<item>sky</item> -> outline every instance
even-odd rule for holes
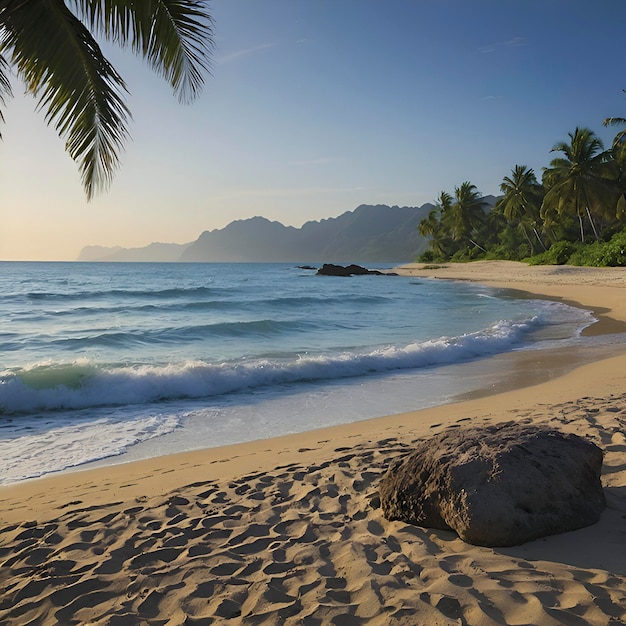
[[[625,0],[234,0],[213,0],[208,4],[214,20],[215,43],[212,71],[200,97],[190,105],[181,105],[167,84],[129,51],[102,44],[108,57],[127,83],[133,120],[122,163],[109,190],[87,202],[77,166],[64,151],[64,144],[16,79],[13,98],[4,105],[0,147],[0,260],[75,260],[84,245],[142,247],[154,242],[188,243],[205,231],[222,228],[232,221],[260,215],[292,226],[339,215],[362,204],[419,206],[469,180],[485,195],[498,193],[500,183],[516,164],[531,166],[539,175],[556,155],[549,150],[580,125],[593,129],[608,146],[618,129],[601,126],[607,116],[626,117],[626,69],[624,57]]]

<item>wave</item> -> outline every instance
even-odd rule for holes
[[[179,312],[184,310],[199,311],[250,309],[250,307],[270,307],[282,310],[293,308],[305,308],[322,304],[326,307],[333,304],[350,305],[371,305],[388,303],[391,299],[383,296],[365,296],[343,295],[334,297],[310,296],[277,297],[256,299],[247,297],[216,299],[193,299],[182,303],[179,297],[193,295],[198,296],[207,295],[216,296],[214,288],[209,289],[202,288],[193,290],[169,290],[158,292],[144,291],[140,292],[118,291],[69,294],[53,293],[29,294],[28,299],[81,301],[85,300],[96,301],[105,298],[117,298],[122,301],[128,298],[135,298],[139,295],[148,299],[152,298],[165,301],[157,303],[134,304],[127,302],[121,304],[106,306],[77,306],[73,308],[33,312],[31,308],[19,312],[21,321],[37,321],[47,316],[55,317],[99,315],[103,314],[133,312],[153,312],[161,313],[169,311]]]
[[[114,298],[136,298],[171,299],[192,296],[198,296],[215,295],[219,293],[232,293],[230,288],[210,287],[170,288],[158,290],[142,289],[123,289],[74,291],[70,292],[60,291],[37,291],[24,294],[25,298],[32,301],[74,301],[86,299],[95,300]]]
[[[136,305],[124,304],[113,306],[83,306],[61,310],[50,310],[33,313],[31,309],[20,314],[20,321],[34,322],[44,320],[48,317],[55,318],[61,318],[73,316],[79,319],[104,315],[117,314],[148,313],[161,314],[167,312],[179,312],[187,310],[196,311],[232,311],[234,307],[232,302],[220,300],[212,300],[208,301],[195,301],[184,303],[174,302],[170,304],[157,304],[153,303]]]
[[[0,414],[22,414],[42,411],[145,404],[187,398],[209,398],[271,386],[363,376],[376,373],[454,363],[509,350],[540,323],[534,319],[520,322],[500,321],[483,330],[454,337],[446,337],[400,346],[383,346],[368,350],[318,355],[292,355],[288,358],[245,359],[216,363],[198,361],[164,365],[133,365],[103,366],[84,360],[69,364],[48,363],[5,373],[0,378]]]
[[[45,344],[73,350],[103,347],[114,347],[123,348],[135,345],[147,345],[192,342],[213,337],[242,338],[278,337],[295,332],[304,332],[318,327],[315,322],[297,321],[285,321],[268,319],[261,320],[234,322],[225,322],[210,324],[144,330],[120,331],[108,331],[97,335],[56,339],[47,336],[43,337]]]
[[[326,307],[330,304],[378,304],[392,302],[390,298],[378,295],[366,295],[342,294],[339,296],[314,296],[278,297],[257,301],[261,304],[283,307],[296,306],[304,306],[324,304]]]

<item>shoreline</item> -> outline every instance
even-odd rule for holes
[[[0,487],[0,618],[47,623],[72,619],[104,624],[113,616],[130,622],[169,617],[172,624],[229,619],[229,623],[297,624],[312,620],[375,624],[464,623],[575,623],[616,624],[626,620],[626,550],[622,529],[626,508],[626,355],[620,346],[598,347],[593,354],[582,348],[549,355],[539,364],[536,355],[501,355],[503,366],[514,368],[508,386],[478,392],[451,404],[270,439],[183,453],[124,464],[58,474]],[[462,543],[454,534],[387,522],[371,503],[385,465],[417,439],[470,421],[477,423],[514,419],[548,424],[592,438],[606,450],[603,481],[609,506],[595,526],[506,549],[479,548]],[[415,263],[398,269],[405,275],[472,281],[555,299],[594,310],[601,333],[626,332],[626,268],[532,268],[510,262],[481,262],[427,269]]]
[[[440,404],[449,404],[476,397],[491,395],[500,391],[529,386],[543,380],[535,374],[537,367],[547,368],[552,372],[564,373],[572,369],[576,363],[601,358],[600,354],[593,357],[587,356],[588,351],[574,347],[570,349],[560,346],[533,350],[527,355],[517,349],[460,361],[462,362],[433,365],[436,371],[429,373],[431,366],[417,370],[413,377],[386,371],[378,382],[375,377],[363,382],[344,379],[341,393],[322,393],[288,401],[269,400],[260,405],[253,402],[250,410],[235,414],[235,419],[242,424],[250,424],[250,429],[243,433],[229,435],[208,430],[196,419],[196,423],[185,424],[170,433],[140,442],[117,454],[109,455],[58,469],[49,469],[39,476],[24,466],[0,482],[0,487],[70,473],[79,472],[181,453],[258,441],[280,436],[285,433],[302,433],[309,429],[326,428],[338,423],[358,422],[389,415],[431,408]],[[614,330],[623,330],[626,339],[626,323],[605,316],[594,324],[591,317],[582,335],[604,335]],[[535,298],[534,294],[507,286],[493,285],[514,301]],[[290,413],[299,411],[298,402],[305,403],[309,419],[290,421]],[[359,411],[338,399],[353,395],[363,404]],[[265,420],[276,421],[283,428],[258,428]],[[583,309],[588,315],[591,307],[567,300],[569,306]],[[562,297],[539,295],[541,299],[564,302]],[[502,371],[515,371],[515,376],[502,379]],[[419,393],[419,402],[406,390],[412,388]],[[610,348],[604,346],[596,348],[608,354],[612,353]],[[324,407],[325,415],[317,408],[321,403]],[[201,410],[201,400],[195,408]],[[225,420],[232,419],[226,412]],[[414,275],[411,268],[407,274]]]
[[[521,262],[507,261],[476,261],[468,263],[450,263],[438,265],[418,263],[404,264],[393,270],[401,275],[436,279],[455,280],[475,282],[503,289],[509,289],[539,296],[546,300],[550,300],[593,311],[599,321],[587,330],[587,336],[626,332],[626,304],[622,289],[626,288],[626,267],[606,268],[576,267],[570,266],[529,266]],[[600,306],[597,301],[603,302]]]

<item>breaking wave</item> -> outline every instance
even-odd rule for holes
[[[241,359],[214,363],[196,360],[162,365],[105,365],[82,359],[69,364],[45,363],[6,372],[0,376],[0,414],[15,414],[68,409],[145,404],[187,398],[207,398],[251,390],[257,388],[301,382],[330,380],[460,362],[509,350],[540,324],[536,317],[525,321],[500,321],[483,330],[454,337],[444,337],[400,346],[394,345],[329,354],[294,354],[277,357]]]

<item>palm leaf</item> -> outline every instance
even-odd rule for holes
[[[12,93],[11,87],[8,74],[9,72],[9,65],[3,56],[0,53],[0,104],[3,108],[6,102],[6,97],[10,97]],[[0,109],[0,122],[4,121],[2,109]],[[2,46],[2,40],[0,40],[0,50]],[[0,132],[0,139],[2,136]]]
[[[626,125],[626,118],[618,117],[612,117],[604,119],[603,123],[604,126],[611,126]],[[618,132],[613,141],[612,146],[615,150],[626,138],[626,130],[621,130],[623,131]]]
[[[603,121],[603,125],[608,127],[609,126],[623,125],[626,124],[626,118],[616,117],[610,117],[608,118],[607,118]]]
[[[626,219],[626,196],[623,194],[621,194],[618,200],[616,207],[616,218],[622,220]]]
[[[25,83],[28,91],[39,98],[38,109],[45,109],[46,121],[54,126],[60,136],[66,140],[66,148],[72,159],[79,163],[82,179],[88,198],[92,197],[96,191],[107,187],[119,162],[119,154],[128,135],[127,124],[130,114],[122,98],[125,87],[123,80],[103,55],[98,45],[84,25],[70,12],[62,0],[39,0],[35,2],[18,2],[2,11],[3,39],[0,43],[0,56],[8,52],[10,60]]]
[[[551,150],[551,152],[562,152],[566,155],[568,159],[570,159],[571,151],[571,145],[565,142],[559,142],[555,144]],[[570,135],[571,137],[571,132]]]
[[[102,3],[91,0],[72,0],[80,14],[93,29],[101,33],[110,40],[123,46],[130,45],[134,52],[143,56],[154,70],[168,81],[181,101],[189,101],[196,97],[204,83],[204,75],[210,71],[210,53],[213,47],[213,22],[205,7],[206,3],[198,0],[110,0]]]

